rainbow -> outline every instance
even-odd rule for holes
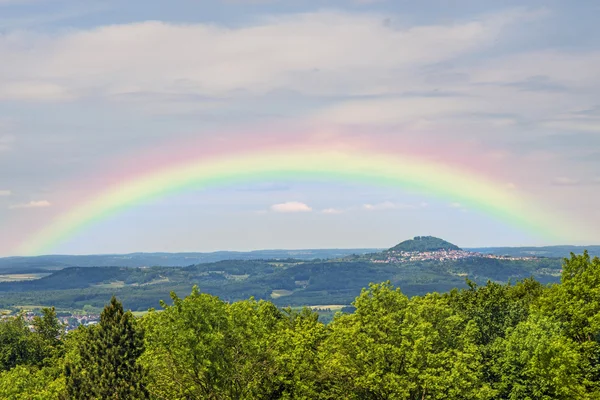
[[[545,238],[556,238],[558,232],[564,233],[564,224],[554,215],[544,212],[537,202],[506,188],[505,184],[493,180],[488,177],[445,164],[408,155],[398,155],[349,149],[326,150],[302,149],[279,151],[268,149],[247,154],[219,154],[214,157],[198,157],[149,169],[112,185],[59,215],[51,222],[26,240],[19,248],[19,254],[42,254],[91,225],[121,211],[148,200],[186,191],[240,183],[279,180],[306,180],[351,182],[394,187],[458,203]]]

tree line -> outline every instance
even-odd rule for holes
[[[278,308],[271,302],[251,299],[229,303],[195,289],[184,299],[172,293],[172,304],[161,303],[162,310],[152,310],[142,318],[135,318],[114,296],[105,308],[98,324],[65,333],[52,308],[48,308],[28,326],[22,315],[0,321],[0,398],[5,399],[365,399],[600,399],[600,260],[585,253],[564,260],[560,284],[543,285],[532,278],[505,284],[490,282],[481,286],[469,281],[468,288],[410,298],[389,283],[371,284],[354,300],[354,314],[339,313],[330,324],[323,324],[311,309]]]

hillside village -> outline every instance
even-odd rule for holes
[[[488,254],[463,250],[457,246],[442,239],[431,236],[417,236],[412,239],[404,241],[371,259],[372,263],[405,263],[419,261],[453,261],[471,258],[484,258],[513,261],[534,260],[539,258],[532,256],[522,257]]]
[[[386,257],[383,259],[372,259],[372,263],[405,263],[419,261],[453,261],[470,258],[483,258],[514,261],[521,260],[535,260],[539,258],[531,256],[525,257],[521,257],[487,254],[462,250],[437,250],[424,252],[416,251],[391,251],[386,253]]]

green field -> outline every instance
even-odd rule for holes
[[[279,290],[273,290],[271,293],[271,298],[276,299],[278,298],[292,295],[295,292],[288,290],[281,289]]]
[[[339,305],[313,305],[308,307],[314,311],[339,311],[343,308],[348,306],[346,305],[341,305],[337,304]]]
[[[104,283],[93,285],[93,287],[105,289],[118,288],[122,288],[126,286],[125,282],[123,281],[112,281],[114,282]]]
[[[25,281],[34,280],[42,278],[51,274],[52,273],[18,273],[16,274],[0,274],[0,282],[10,282]]]

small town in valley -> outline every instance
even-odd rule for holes
[[[385,253],[385,258],[381,259],[373,259],[372,263],[405,263],[419,261],[452,261],[471,258],[483,258],[503,260],[513,261],[534,260],[538,258],[531,256],[525,257],[521,257],[487,254],[463,250],[446,250],[424,251],[397,251],[391,250]]]

